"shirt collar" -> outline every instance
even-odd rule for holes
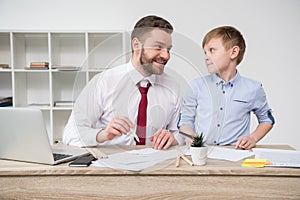
[[[240,73],[237,71],[236,75],[229,81],[226,84],[224,80],[220,78],[217,74],[213,74],[213,82],[216,83],[217,86],[221,84],[224,85],[230,85],[232,87],[236,84],[240,77]]]
[[[131,59],[127,64],[127,70],[129,73],[129,74],[135,85],[139,85],[137,84],[143,80],[146,80],[150,82],[152,86],[154,85],[157,79],[157,75],[153,74],[147,77],[145,77],[140,73],[136,70],[136,69],[132,64]]]

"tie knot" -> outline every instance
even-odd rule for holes
[[[146,87],[139,86],[139,90],[141,94],[147,94],[149,88],[151,84],[148,82],[146,86]]]

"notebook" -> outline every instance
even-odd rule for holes
[[[294,150],[271,149],[266,148],[253,148],[252,151],[254,152],[256,160],[257,159],[265,159],[269,162],[272,163],[264,166],[268,167],[285,167],[300,168],[300,151]]]
[[[48,164],[53,165],[68,161],[73,160],[78,157],[89,154],[89,152],[84,149],[71,149],[51,148],[45,124],[44,125],[43,114],[40,109],[26,108],[18,108],[7,107],[3,108],[0,108],[0,158],[21,161]]]

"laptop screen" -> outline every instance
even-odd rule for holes
[[[44,122],[43,117],[42,111],[38,109],[28,108],[18,108],[6,107],[4,108],[0,108],[0,158],[16,160],[22,161],[42,163],[49,164],[55,164],[50,143]],[[74,156],[74,159],[80,155],[87,154],[87,151],[83,149],[83,150],[77,152],[78,155]],[[74,151],[70,152],[70,153],[74,154]]]

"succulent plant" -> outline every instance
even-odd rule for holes
[[[201,134],[197,134],[196,138],[195,136],[193,142],[191,145],[193,147],[203,147],[205,143],[204,138],[204,136],[202,132]]]

